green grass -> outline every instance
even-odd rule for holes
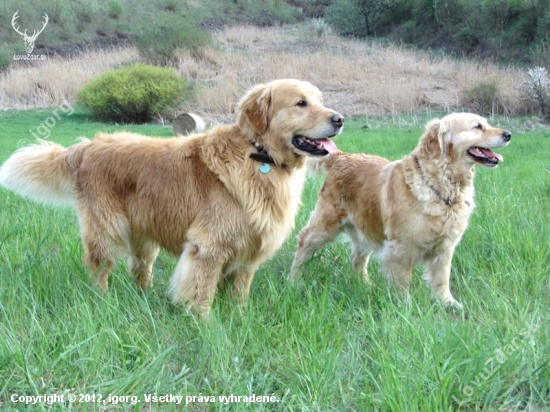
[[[256,275],[247,306],[237,308],[223,292],[216,297],[210,322],[203,323],[169,302],[165,294],[176,260],[162,253],[154,266],[155,286],[143,296],[138,293],[123,263],[116,266],[108,296],[99,294],[91,286],[81,261],[82,251],[74,211],[41,206],[0,189],[0,410],[40,410],[48,405],[26,405],[11,402],[11,395],[83,394],[140,396],[137,407],[125,402],[109,406],[109,410],[182,410],[172,403],[146,404],[144,394],[185,396],[216,396],[216,403],[195,402],[182,408],[190,411],[261,410],[362,411],[547,410],[550,406],[549,331],[550,275],[550,133],[547,128],[528,134],[516,133],[520,122],[500,122],[515,133],[510,146],[500,150],[506,160],[497,170],[478,169],[476,179],[477,207],[453,260],[452,291],[465,306],[469,316],[453,316],[438,306],[417,272],[411,288],[413,304],[409,307],[397,305],[374,261],[370,267],[372,286],[365,285],[351,269],[346,242],[336,242],[319,251],[306,267],[303,283],[291,287],[285,280],[291,263],[298,230],[306,224],[322,180],[312,180],[307,183],[295,233],[272,260],[263,265]],[[415,146],[426,119],[411,118],[376,119],[348,121],[345,132],[336,140],[340,150],[375,153],[397,160]],[[89,122],[86,113],[77,108],[71,116],[61,118],[51,130],[50,139],[68,146],[78,136],[92,137],[96,131],[132,130],[151,135],[171,136],[171,128],[151,125],[126,127]],[[0,112],[0,162],[4,161],[52,112],[48,110]],[[223,405],[217,396],[275,395],[278,402],[258,404],[234,403]],[[54,410],[105,410],[107,403],[54,404]]]

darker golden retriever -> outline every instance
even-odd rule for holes
[[[455,113],[429,123],[418,145],[411,154],[393,163],[378,156],[340,153],[312,163],[327,172],[326,180],[320,192],[318,201],[308,224],[299,235],[299,242],[292,267],[291,278],[297,279],[301,265],[309,259],[315,251],[336,238],[343,231],[351,238],[353,268],[367,277],[367,266],[370,255],[376,251],[381,258],[382,268],[388,279],[394,281],[401,293],[407,296],[413,268],[419,263],[425,263],[425,279],[444,304],[457,308],[462,307],[452,296],[449,285],[453,252],[467,227],[469,217],[474,207],[474,164],[495,168],[502,157],[489,149],[505,146],[510,142],[511,133],[503,129],[491,127],[484,118],[470,113]]]
[[[87,262],[100,287],[107,290],[109,273],[116,257],[125,256],[138,286],[145,290],[152,280],[152,267],[160,247],[179,257],[170,285],[170,293],[174,302],[184,301],[195,311],[207,316],[219,282],[232,280],[232,294],[243,302],[247,298],[254,273],[261,264],[275,253],[291,232],[301,196],[307,156],[323,157],[338,150],[330,138],[341,132],[344,118],[323,105],[320,91],[308,82],[293,80],[279,80],[252,88],[241,100],[236,124],[219,126],[206,133],[185,138],[152,138],[130,133],[98,134],[93,141],[85,140],[66,149],[56,144],[46,142],[21,149],[11,156],[0,170],[0,184],[21,194],[43,202],[72,204],[76,208]]]

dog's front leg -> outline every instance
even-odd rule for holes
[[[416,263],[416,255],[412,254],[410,249],[406,245],[402,245],[391,241],[386,241],[383,248],[381,255],[382,270],[385,274],[388,280],[388,283],[395,286],[399,294],[405,299],[407,303],[410,301],[409,290],[413,269]]]
[[[456,310],[461,310],[462,306],[459,302],[455,300],[451,293],[450,287],[451,264],[453,253],[452,249],[449,251],[445,251],[426,263],[426,270],[424,278],[431,287],[434,293],[442,302],[446,306]]]

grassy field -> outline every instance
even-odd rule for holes
[[[397,306],[375,261],[369,266],[373,285],[368,286],[352,271],[346,242],[337,242],[318,252],[305,269],[303,282],[293,287],[285,281],[292,259],[297,231],[304,226],[315,202],[321,180],[308,181],[294,234],[277,255],[257,272],[246,307],[235,307],[224,293],[217,296],[210,322],[204,324],[169,302],[165,294],[176,260],[162,253],[154,268],[155,286],[142,297],[122,263],[115,268],[109,295],[99,295],[91,286],[81,261],[82,251],[74,212],[34,204],[0,188],[0,410],[47,410],[51,406],[14,403],[22,395],[65,395],[65,403],[55,403],[52,410],[189,410],[193,411],[252,410],[368,411],[547,410],[550,406],[550,313],[550,166],[548,160],[550,129],[540,128],[525,134],[517,120],[492,120],[514,132],[511,144],[500,151],[506,160],[497,170],[478,169],[476,180],[476,209],[453,261],[452,289],[454,296],[464,304],[468,315],[453,316],[437,305],[417,272],[412,285],[412,306]],[[352,119],[336,142],[343,151],[374,153],[396,160],[414,148],[427,117]],[[0,163],[32,137],[52,114],[52,109],[0,112]],[[78,136],[92,137],[97,130],[114,131],[123,127],[89,122],[86,113],[78,109],[70,115],[61,115],[49,129],[51,140],[68,145]],[[171,136],[171,127],[149,126],[124,127],[150,135]],[[168,395],[183,396],[181,405],[147,398]],[[265,403],[245,403],[243,396],[264,395]],[[136,396],[140,403],[116,402],[116,396]],[[76,395],[77,403],[67,403],[68,395]]]

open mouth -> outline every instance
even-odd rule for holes
[[[300,150],[308,153],[315,156],[325,156],[331,154],[337,153],[338,150],[334,142],[327,138],[311,139],[301,135],[297,135],[292,138],[292,144]]]
[[[467,150],[468,154],[478,163],[484,166],[489,167],[496,167],[499,161],[501,162],[505,160],[501,154],[495,153],[490,150],[486,148],[478,147],[472,147]]]

